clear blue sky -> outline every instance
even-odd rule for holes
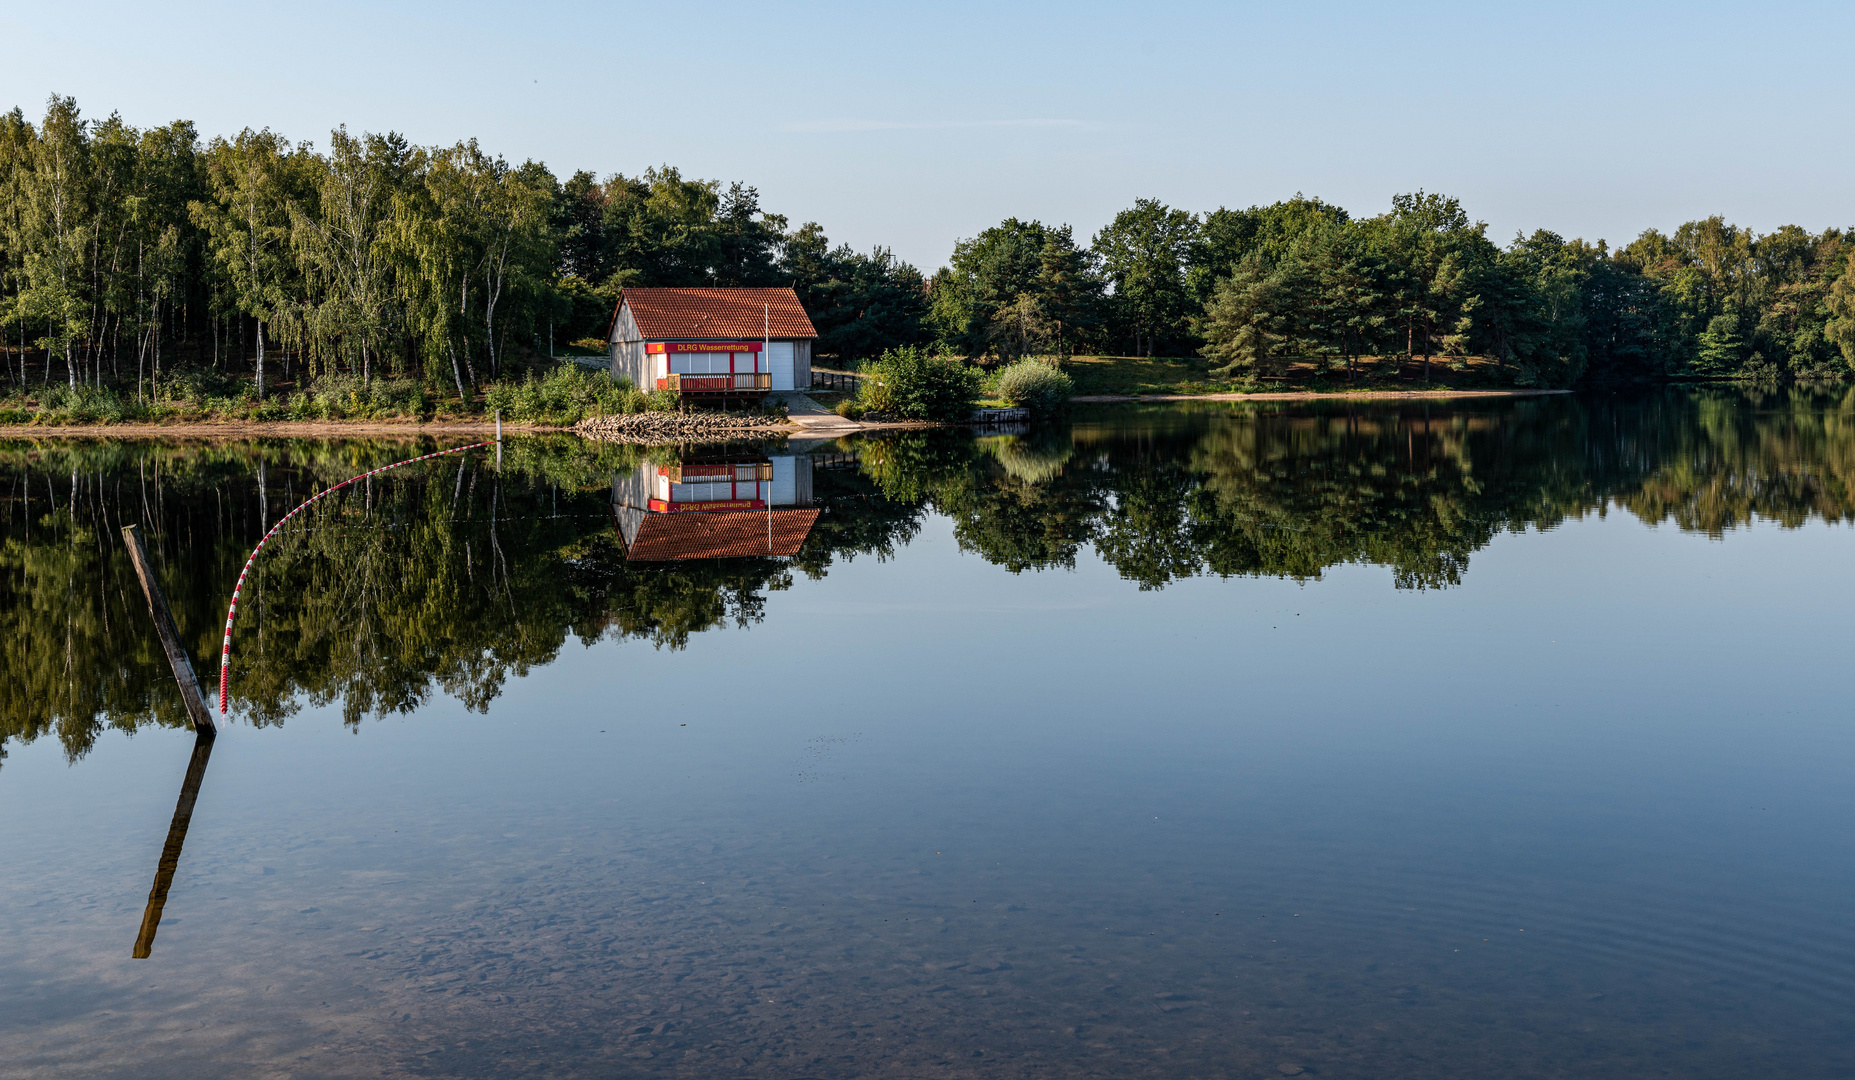
[[[1193,210],[1264,203],[1306,191],[1365,215],[1385,210],[1393,193],[1421,188],[1458,195],[1499,241],[1535,227],[1614,242],[1715,212],[1762,231],[1790,221],[1813,228],[1855,225],[1855,5],[1849,4],[1162,4],[651,4],[419,2],[282,4],[79,0],[10,4],[0,11],[0,104],[38,116],[49,93],[71,94],[94,117],[116,110],[138,126],[187,117],[206,135],[264,126],[322,145],[331,126],[398,130],[422,144],[472,137],[511,159],[540,158],[563,177],[577,168],[634,173],[667,161],[690,175],[753,183],[767,208],[822,223],[834,241],[887,245],[928,271],[944,262],[952,243],[1010,215],[1073,224],[1084,238],[1143,195]]]

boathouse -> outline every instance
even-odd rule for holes
[[[627,288],[622,290],[608,333],[613,379],[627,379],[642,390],[665,389],[687,395],[720,396],[809,389],[812,345],[817,333],[792,288]]]

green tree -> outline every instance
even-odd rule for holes
[[[1016,303],[1019,296],[1036,295],[1043,266],[1043,252],[1051,231],[1038,221],[1025,222],[1012,217],[970,239],[957,242],[948,267],[938,272],[933,279],[928,322],[942,348],[971,358],[983,355],[991,345],[993,321],[1001,309]]]
[[[1265,206],[1253,206],[1244,211],[1221,208],[1204,215],[1193,251],[1188,276],[1193,295],[1202,303],[1210,298],[1218,280],[1228,275],[1254,251],[1272,266],[1295,253],[1308,260],[1321,245],[1331,242],[1334,234],[1351,220],[1345,209],[1299,193],[1292,199]]]
[[[1851,252],[1841,274],[1835,281],[1825,302],[1825,306],[1830,317],[1823,332],[1837,347],[1849,368],[1855,369],[1855,252]]]
[[[294,160],[290,143],[267,128],[256,132],[246,128],[232,140],[214,139],[204,154],[212,199],[190,203],[192,220],[206,231],[212,257],[229,282],[235,309],[255,320],[255,376],[257,397],[264,395],[265,325],[290,290],[290,205],[302,198],[303,161]]]
[[[1132,337],[1134,353],[1152,356],[1156,347],[1185,348],[1190,338],[1189,318],[1192,312],[1185,280],[1199,232],[1199,220],[1192,213],[1167,207],[1156,199],[1140,199],[1096,235],[1091,245],[1100,262],[1111,292],[1108,304],[1118,324]]]
[[[1297,313],[1305,308],[1307,281],[1306,269],[1296,260],[1271,268],[1259,252],[1251,254],[1218,284],[1199,328],[1207,343],[1203,353],[1218,365],[1211,373],[1225,377],[1241,374],[1266,377],[1279,376],[1285,347],[1293,340]]]
[[[1070,225],[1047,230],[1041,251],[1034,295],[1042,315],[1048,321],[1051,339],[1059,355],[1066,357],[1085,344],[1099,338],[1104,318],[1103,283],[1092,251],[1075,245]]]
[[[398,355],[387,339],[394,326],[388,311],[393,302],[391,250],[386,240],[395,198],[416,166],[414,151],[399,134],[353,136],[341,127],[331,133],[329,153],[318,170],[312,207],[291,206],[293,250],[305,277],[305,294],[286,312],[288,332],[327,370],[345,366],[359,373],[364,383],[371,379],[376,359]]]
[[[866,254],[842,245],[832,249],[821,225],[808,223],[786,236],[778,268],[783,280],[794,288],[820,336],[814,346],[819,356],[832,356],[847,364],[877,356],[893,348],[923,344],[926,340],[927,288],[918,269],[896,258],[887,248],[878,247]]]

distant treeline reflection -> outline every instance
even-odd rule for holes
[[[1070,567],[1089,552],[1144,589],[1194,575],[1312,577],[1343,562],[1386,566],[1398,588],[1444,588],[1459,582],[1472,554],[1498,534],[1613,510],[1715,536],[1757,517],[1788,525],[1848,519],[1855,510],[1855,395],[1798,389],[1668,390],[1647,395],[1421,405],[1219,406],[1108,410],[1021,436],[977,438],[955,431],[911,432],[826,447],[814,457],[814,494],[825,509],[798,557],[627,563],[608,503],[614,473],[677,458],[677,450],[590,446],[569,438],[510,442],[500,474],[481,453],[409,469],[351,489],[279,535],[248,585],[233,670],[234,711],[257,724],[277,724],[304,705],[339,704],[348,721],[416,708],[437,690],[484,710],[509,676],[551,661],[569,639],[637,638],[676,649],[704,630],[761,621],[767,594],[863,553],[886,559],[916,535],[929,511],[949,516],[961,547],[1013,572]],[[261,530],[315,489],[418,451],[402,441],[201,445],[48,441],[0,446],[0,614],[9,643],[0,662],[0,744],[54,732],[72,757],[85,753],[102,728],[186,723],[116,532],[139,521],[195,656],[215,657],[226,592]]]

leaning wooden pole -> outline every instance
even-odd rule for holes
[[[216,727],[211,712],[201,694],[191,661],[182,645],[167,602],[148,558],[137,525],[126,525],[121,531],[148,603],[157,632],[179,687],[183,702],[197,732],[208,738],[216,736]]]

